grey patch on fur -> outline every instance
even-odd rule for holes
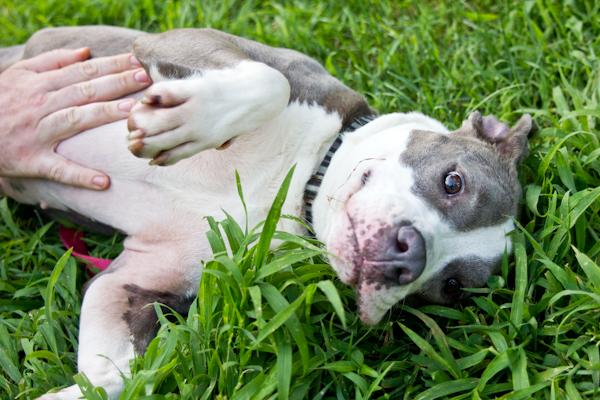
[[[151,72],[151,66],[155,65],[159,72],[169,78],[180,79],[207,69],[219,69],[231,67],[244,60],[251,60],[264,63],[279,71],[288,79],[291,89],[290,101],[295,101],[318,104],[330,112],[336,112],[342,117],[342,126],[348,126],[355,118],[374,114],[363,97],[346,86],[333,77],[315,60],[297,51],[281,48],[275,48],[222,32],[210,29],[179,29],[157,34],[147,34],[143,32],[122,28],[103,26],[48,28],[37,32],[27,41],[24,58],[28,58],[52,49],[90,47],[93,57],[113,55],[133,51],[147,71]]]
[[[161,304],[161,308],[165,314],[171,313],[170,309],[182,315],[187,315],[188,310],[194,299],[192,296],[184,296],[172,293],[146,289],[134,284],[127,284],[122,287],[127,291],[128,309],[122,316],[128,325],[132,336],[135,351],[139,354],[143,353],[151,340],[155,337],[159,327],[158,319],[152,303],[157,303]]]
[[[8,184],[11,189],[12,190],[17,193],[23,193],[26,189],[22,182],[15,180],[7,180]]]
[[[136,39],[133,48],[137,57],[147,69],[160,63],[167,63],[174,67],[182,68],[192,71],[197,71],[228,68],[236,65],[241,61],[250,58],[231,40],[226,40],[225,36],[235,39],[239,38],[209,29],[177,29],[157,34],[147,34]]]
[[[357,117],[374,114],[362,96],[351,90],[329,74],[318,62],[303,54],[293,50],[271,47],[249,40],[211,29],[179,29],[157,34],[140,36],[134,43],[134,52],[147,69],[152,65],[168,64],[168,77],[186,77],[188,70],[200,72],[207,69],[219,69],[231,67],[244,60],[251,60],[263,63],[279,71],[288,79],[291,89],[290,102],[294,101],[319,104],[329,112],[336,112],[341,116],[344,127]]]
[[[427,303],[448,304],[453,304],[469,296],[469,292],[463,291],[459,298],[453,298],[444,293],[444,286],[447,280],[451,278],[457,279],[463,288],[478,288],[485,287],[489,276],[496,272],[499,268],[501,258],[486,260],[475,257],[468,257],[453,260],[448,264],[436,275],[423,285],[415,295],[418,299]]]
[[[25,46],[23,45],[16,45],[18,46],[13,46],[5,48],[0,48],[0,73],[15,63],[22,59]]]
[[[464,231],[500,224],[508,218],[516,215],[518,203],[521,196],[521,187],[518,180],[515,164],[500,154],[493,145],[472,137],[453,134],[447,135],[425,131],[413,131],[410,135],[407,147],[400,158],[400,162],[410,167],[413,171],[415,182],[412,190],[443,214],[457,230]],[[458,171],[463,177],[463,191],[453,196],[448,195],[444,188],[444,179],[449,171]]]
[[[69,27],[49,28],[43,29],[33,34],[27,42],[24,54],[24,58],[29,58],[50,50],[63,48],[74,49],[84,47],[90,47],[92,57],[102,57],[131,52],[134,39],[141,35],[145,35],[144,32],[123,28],[107,26],[85,26],[83,27]]]
[[[195,73],[194,71],[186,67],[176,65],[172,63],[168,62],[157,62],[157,67],[158,71],[161,75],[170,79],[183,79],[188,77]]]
[[[72,210],[67,211],[55,209],[44,209],[46,210],[41,210],[43,214],[47,215],[51,218],[57,220],[67,220],[78,226],[95,233],[106,235],[111,235],[115,233],[123,233],[107,225],[101,223],[76,212]]]

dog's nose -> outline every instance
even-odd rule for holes
[[[426,264],[426,250],[425,241],[421,233],[411,225],[402,225],[399,229],[394,242],[388,250],[388,255],[391,262],[385,267],[384,272],[385,277],[392,283],[403,285],[413,282],[420,276],[424,269]]]

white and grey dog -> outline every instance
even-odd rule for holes
[[[362,97],[328,74],[316,61],[295,51],[271,47],[210,29],[185,29],[155,34],[110,27],[51,28],[37,33],[23,46],[0,50],[0,66],[55,48],[91,47],[94,57],[133,51],[155,82],[125,120],[84,132],[61,143],[56,151],[72,160],[110,174],[111,188],[103,192],[87,191],[43,180],[0,179],[1,190],[18,201],[81,216],[126,233],[123,253],[87,288],[82,305],[78,366],[95,385],[103,386],[113,398],[123,389],[120,371],[127,372],[134,353],[143,351],[156,332],[156,317],[149,303],[158,301],[183,310],[196,293],[201,272],[200,261],[212,255],[204,235],[208,228],[204,216],[220,215],[222,208],[241,220],[244,214],[236,192],[234,172],[239,170],[248,202],[249,224],[263,220],[279,185],[292,165],[297,164],[284,212],[310,218],[317,237],[325,243],[331,263],[341,280],[357,289],[360,318],[367,324],[377,323],[392,306],[412,293],[436,303],[452,303],[464,296],[461,288],[482,287],[511,243],[506,234],[511,231],[521,193],[516,167],[526,151],[531,118],[524,115],[512,129],[492,117],[473,113],[458,131],[450,132],[442,123],[416,112],[376,116]],[[75,386],[47,397],[74,398],[81,394]],[[299,225],[281,227],[299,232]]]

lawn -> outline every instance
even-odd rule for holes
[[[96,0],[2,0],[0,7],[0,46],[20,43],[38,29],[52,25],[107,24],[157,31],[180,27],[212,27],[272,45],[297,49],[321,61],[331,73],[364,95],[380,113],[419,110],[455,128],[474,108],[514,123],[522,113],[531,113],[538,126],[520,174],[525,188],[522,209],[514,235],[515,255],[504,259],[502,271],[465,303],[456,307],[426,306],[418,308],[399,306],[374,328],[363,327],[357,319],[354,293],[339,283],[325,262],[315,241],[270,230],[278,214],[275,206],[262,234],[245,231],[244,221],[211,221],[216,229],[209,235],[216,259],[207,261],[199,298],[185,318],[158,307],[162,328],[144,356],[136,359],[122,398],[247,399],[277,398],[346,399],[387,398],[420,399],[450,398],[471,399],[599,399],[600,391],[600,1],[429,1],[333,2]],[[86,270],[58,244],[58,226],[33,209],[0,198],[0,398],[34,398],[49,390],[79,382],[90,399],[103,399],[103,390],[92,388],[83,376],[76,374],[77,324]],[[120,252],[122,237],[88,235],[88,244],[95,256],[113,257]],[[272,235],[282,241],[279,248],[267,250]],[[219,223],[227,235],[217,235]],[[226,241],[233,252],[224,252]]]

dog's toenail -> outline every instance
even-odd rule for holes
[[[233,140],[234,139],[229,139],[218,147],[217,146],[217,150],[224,150],[228,148],[232,144]]]
[[[151,105],[156,105],[161,103],[161,96],[159,95],[147,95],[140,101],[144,104]]]
[[[159,155],[150,161],[149,165],[151,165],[164,166],[168,158],[168,156],[164,155]]]
[[[139,156],[141,153],[142,148],[143,150],[144,145],[142,140],[135,140],[129,144],[128,148],[133,155]]]
[[[142,130],[138,129],[129,133],[128,138],[130,140],[138,139],[143,137],[144,136],[144,132]]]

